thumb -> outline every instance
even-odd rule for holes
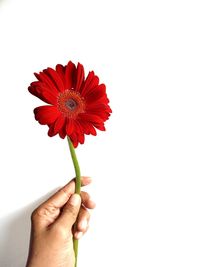
[[[72,227],[76,220],[80,209],[81,203],[81,199],[80,195],[76,194],[73,194],[63,208],[63,210],[57,222],[59,224],[67,229],[71,230]]]

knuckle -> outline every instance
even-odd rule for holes
[[[81,192],[81,196],[82,202],[85,206],[90,207],[91,207],[91,197],[89,193],[85,192]]]
[[[41,215],[48,216],[49,217],[50,216],[51,217],[55,215],[55,214],[58,209],[53,205],[48,205],[41,210]]]
[[[31,219],[33,222],[38,221],[43,218],[47,217],[48,218],[52,218],[52,219],[58,216],[59,211],[60,210],[55,207],[55,206],[48,204],[50,205],[48,205],[44,207],[40,207],[34,210],[31,216]]]
[[[90,196],[87,192],[83,191],[81,193],[82,200],[84,201],[88,199],[89,199]]]
[[[89,210],[84,207],[82,207],[82,213],[84,217],[88,220],[90,220],[91,215],[89,211],[87,211]]]
[[[90,219],[91,215],[89,211],[85,208],[84,210],[86,218],[89,219]]]
[[[37,211],[37,209],[36,209],[32,212],[31,216],[31,220],[32,222],[36,221],[38,216]]]
[[[68,191],[66,187],[64,187],[60,189],[60,193],[61,192],[65,195],[66,195],[67,200],[70,196],[71,195]]]
[[[90,220],[90,216],[89,212],[87,212],[85,213],[80,216],[80,220],[85,220],[83,221],[89,222]]]

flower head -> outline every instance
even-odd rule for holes
[[[67,136],[69,136],[74,146],[77,147],[79,143],[83,144],[85,139],[84,138],[85,134],[90,135],[88,134],[96,135],[96,129],[105,131],[104,123],[109,117],[112,111],[108,104],[109,102],[106,92],[106,86],[103,84],[99,84],[99,79],[92,70],[85,79],[83,64],[82,66],[79,62],[76,67],[71,61],[65,66],[58,64],[55,69],[48,68],[39,73],[40,74],[35,73],[37,81],[32,82],[28,89],[30,93],[36,96],[48,104],[48,105],[41,106],[34,109],[35,119],[41,124],[48,125],[49,129],[48,134],[51,137],[57,134],[63,139]]]

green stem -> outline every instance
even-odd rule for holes
[[[72,142],[71,141],[69,137],[67,137],[70,151],[74,167],[76,176],[75,183],[75,193],[79,194],[80,196],[81,186],[81,176],[79,164],[76,156],[75,149]],[[73,241],[75,257],[75,267],[77,267],[78,248],[78,241],[79,240],[75,239]],[[75,222],[74,226],[74,230],[75,230],[77,226]]]

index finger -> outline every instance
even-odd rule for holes
[[[69,199],[71,195],[75,193],[75,178],[72,180],[58,191],[46,201],[41,205],[41,208],[47,206],[52,206],[55,208],[61,208],[66,204]],[[83,176],[81,178],[81,186],[85,186],[91,183],[92,181],[91,177]]]

